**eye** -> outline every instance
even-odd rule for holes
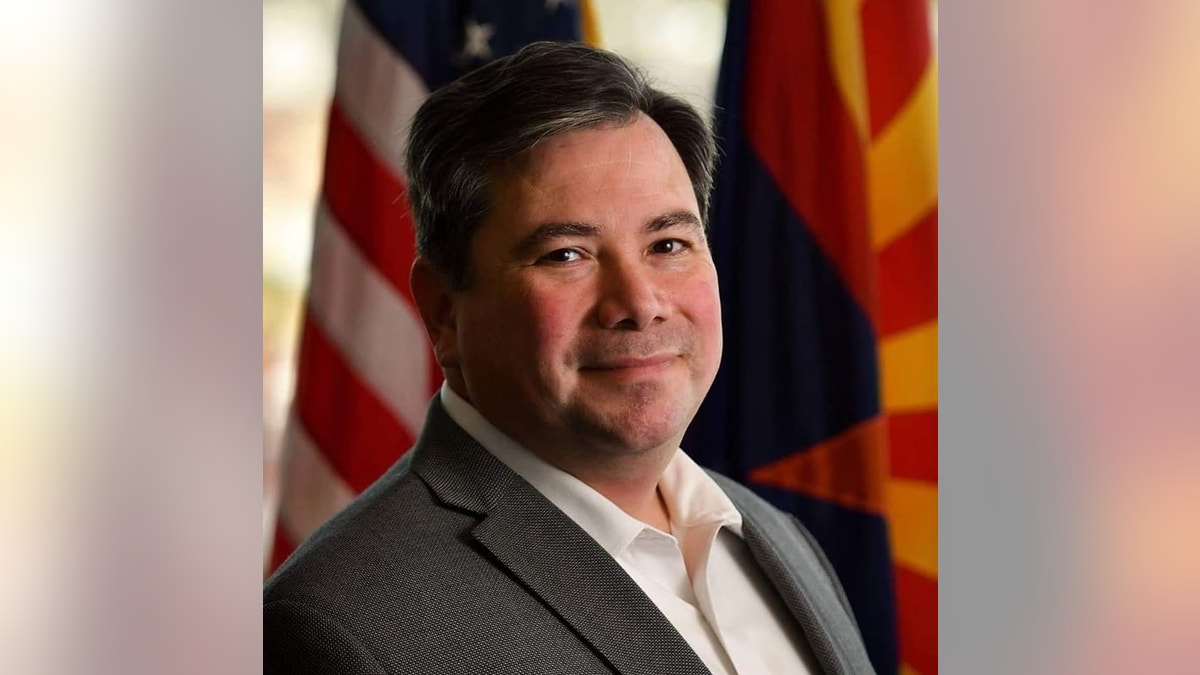
[[[569,248],[562,248],[550,252],[544,255],[539,259],[541,262],[556,263],[566,263],[575,262],[582,259],[582,254],[577,249]]]
[[[688,249],[688,243],[680,239],[665,239],[654,243],[652,249],[655,253],[666,254],[676,254]]]

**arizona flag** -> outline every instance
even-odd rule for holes
[[[316,217],[310,281],[300,343],[296,390],[283,451],[282,493],[270,567],[275,569],[306,537],[375,480],[412,445],[423,424],[425,409],[441,379],[407,282],[415,250],[414,227],[406,199],[402,160],[409,122],[428,92],[487,62],[537,40],[579,40],[584,9],[573,3],[538,0],[407,0],[347,0],[339,45],[337,83],[329,118],[323,189]]]
[[[717,132],[722,146],[712,210],[712,243],[721,285],[726,349],[718,377],[683,445],[697,461],[741,480],[778,506],[796,515],[816,535],[846,588],[876,671],[936,674],[937,588],[937,158],[937,70],[925,0],[732,0],[718,92]]]

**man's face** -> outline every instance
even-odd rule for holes
[[[452,293],[452,331],[438,351],[453,387],[504,432],[545,457],[561,452],[637,453],[677,445],[712,382],[720,360],[722,342],[717,277],[701,224],[696,199],[683,163],[664,132],[650,119],[641,115],[629,125],[588,129],[550,138],[494,177],[491,211],[475,233],[470,250],[471,282],[466,290]]]

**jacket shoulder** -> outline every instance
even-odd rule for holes
[[[366,675],[381,675],[387,672],[375,659],[359,638],[351,633],[349,629],[313,606],[295,600],[278,600],[265,603],[263,618],[263,670],[266,675],[283,675],[293,673],[302,673],[320,675],[338,675],[346,673],[360,673]]]
[[[270,578],[264,586],[264,602],[288,599],[303,601],[349,599],[376,583],[392,569],[419,569],[428,552],[443,550],[457,532],[475,522],[473,516],[444,508],[420,478],[410,470],[407,456],[329,521],[313,532]]]
[[[448,489],[437,490],[424,473],[411,471],[406,463],[393,469],[302,545],[265,585],[263,622],[266,672],[377,673],[431,674],[469,672],[544,674],[608,672],[601,657],[586,646],[568,625],[495,560],[472,533],[487,516],[445,498]],[[310,660],[321,668],[304,666]]]

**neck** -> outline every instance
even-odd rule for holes
[[[571,474],[601,494],[631,516],[664,532],[671,532],[669,513],[658,486],[663,472],[676,451],[672,448],[668,451],[655,450],[636,458],[622,457],[617,467],[608,467],[595,461],[572,463],[560,457],[548,457],[538,453],[544,459]]]

